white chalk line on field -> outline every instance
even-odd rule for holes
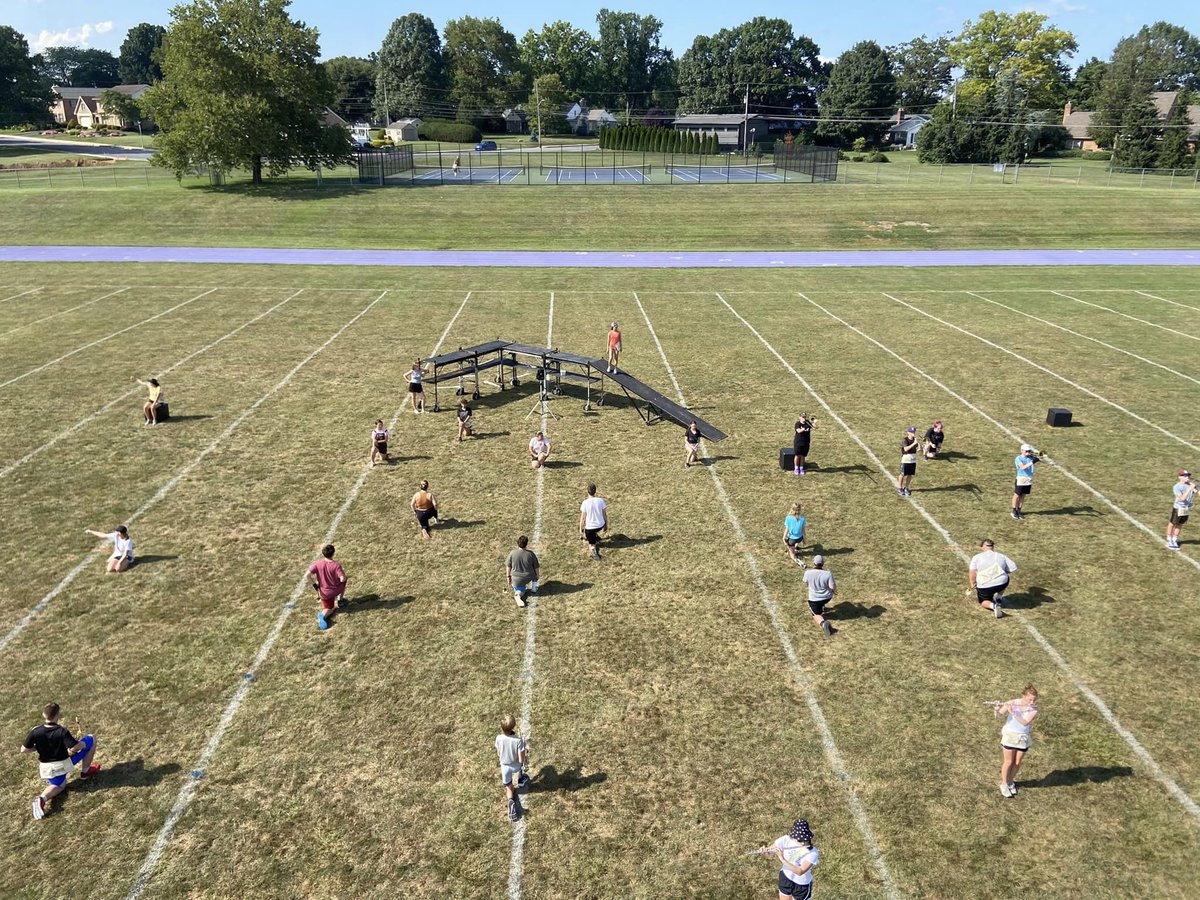
[[[205,291],[179,304],[146,319],[121,329],[110,334],[69,351],[56,359],[52,360],[0,384],[0,388],[6,387],[34,374],[42,371],[77,354],[169,314],[218,290],[216,287]]]
[[[194,458],[159,488],[155,494],[125,520],[125,524],[132,524],[153,508],[181,481],[192,471],[244,422],[246,418],[277,392],[286,386],[299,371],[326,348],[386,295],[386,290],[332,335],[329,339],[290,370],[285,377],[234,419],[226,429]],[[0,652],[4,651],[53,600],[82,572],[86,565],[108,551],[103,549],[92,551],[77,565],[22,618],[0,641]]]
[[[777,604],[763,578],[757,559],[750,549],[750,542],[715,466],[710,464],[704,467],[710,474],[728,520],[742,551],[744,559],[787,661],[792,679],[804,696],[812,719],[818,730],[828,764],[845,791],[847,802],[888,898],[899,898],[901,893],[896,886],[870,822],[864,805],[853,788],[853,782],[815,692],[815,687],[803,670],[792,641],[783,625]],[[659,338],[636,291],[634,298],[657,348],[681,406],[686,407],[687,402]]]
[[[1147,326],[1157,328],[1180,337],[1200,342],[1200,336],[1189,334],[1170,327],[1134,316],[1106,306],[1072,296],[1061,291],[1053,290],[1052,293],[1078,303],[1104,311]]]
[[[975,291],[965,290],[964,293],[1046,325],[1125,355],[1194,383],[1200,386],[1200,379],[1183,373],[1135,353],[1104,341],[1078,332],[1059,324],[989,298]]]
[[[288,601],[284,603],[271,629],[260,646],[250,666],[242,676],[216,727],[194,765],[189,771],[169,813],[127,894],[126,900],[135,900],[143,893],[171,839],[174,829],[188,808],[190,802],[257,676],[258,671],[271,651],[301,597],[308,587],[306,571],[300,578]],[[322,544],[332,543],[342,520],[357,498],[371,470],[368,466],[363,469],[335,515],[323,539]],[[471,296],[469,291],[443,332],[430,356],[435,356]],[[388,429],[394,429],[404,408],[403,402],[391,418]],[[355,318],[359,318],[387,294],[386,290]],[[340,330],[352,324],[353,320]]]
[[[938,317],[914,305],[885,292],[881,292],[883,296],[932,320],[961,333],[1017,359],[1038,370],[1119,411],[1148,426],[1194,451],[1200,452],[1200,447],[1113,401],[1001,345]]]
[[[838,316],[800,291],[799,296],[828,316],[862,337],[955,399],[994,426],[1017,444],[1025,442],[1021,436],[952,389],[862,330]],[[1126,511],[1109,498],[1049,456],[1043,455],[1042,460],[1103,503],[1128,522],[1147,534],[1160,549],[1164,543],[1163,538],[1151,528]],[[1180,552],[1170,554],[1182,559],[1200,571],[1200,562]]]
[[[15,294],[0,299],[0,303],[5,303],[36,292],[42,288],[35,287],[31,289]]]
[[[1176,301],[1140,290],[1136,290],[1135,293],[1148,298],[1158,300],[1176,306],[1188,309],[1193,311],[1200,312],[1200,307],[1194,306]],[[1077,291],[1077,293],[1082,293],[1082,291]]]
[[[32,327],[58,317],[81,309],[128,290],[128,286],[108,293],[65,310],[53,313],[30,322],[18,326],[0,334],[0,338],[4,338],[21,330]]]
[[[531,724],[536,638],[537,594],[530,594],[527,606],[525,647],[520,678],[522,689],[518,731],[528,743],[532,735]],[[523,814],[514,825],[510,857],[508,896],[511,900],[520,900],[522,891],[523,859],[527,831],[526,818]],[[534,546],[541,549],[545,466],[537,468],[534,523],[531,539]],[[555,294],[550,291],[549,319],[546,346],[553,347],[553,322]],[[543,406],[540,428],[544,433],[547,426],[547,416]]]
[[[1079,692],[1091,702],[1105,720],[1124,741],[1157,781],[1175,798],[1196,821],[1200,824],[1200,805],[1170,777],[1132,733],[1120,722],[1104,700],[1082,681],[1059,651],[1029,622],[1026,616],[1015,610],[1008,614],[1019,621]],[[740,315],[721,295],[717,294],[718,299],[739,319],[802,385],[805,389],[860,447],[864,448],[880,470],[892,481],[896,483],[891,473],[842,418],[836,414],[802,377],[749,322]],[[939,533],[949,548],[966,564],[971,558],[951,536],[913,496],[905,498]]]
[[[6,477],[41,453],[49,449],[63,439],[78,431],[142,389],[138,386],[129,390],[112,400],[12,463],[0,470],[0,479]],[[303,288],[296,291],[284,300],[252,318],[226,334],[202,348],[197,350],[158,373],[155,377],[161,378],[182,366],[196,357],[208,351],[281,307],[303,292]]]

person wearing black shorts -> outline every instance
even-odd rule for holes
[[[425,538],[431,540],[431,522],[439,517],[436,499],[429,489],[429,484],[428,480],[423,480],[418,491],[414,495],[409,504],[414,513]]]
[[[684,467],[687,468],[699,462],[698,458],[702,436],[699,430],[697,422],[693,420],[689,425],[685,433],[685,460]]]
[[[941,420],[936,420],[924,435],[924,459],[929,460],[934,459],[940,451],[945,436]]]
[[[416,360],[407,376],[408,390],[412,403],[414,415],[424,412],[425,400],[423,386],[424,371],[420,360]]]
[[[1173,503],[1168,523],[1166,536],[1167,548],[1176,551],[1180,550],[1179,538],[1182,527],[1188,520],[1194,503],[1196,492],[1196,484],[1188,470],[1184,469],[1179,471],[1177,484],[1173,488]]]
[[[385,464],[389,463],[388,452],[388,446],[389,432],[381,419],[377,419],[371,436],[372,446],[370,457],[370,466],[375,467],[377,456]]]
[[[811,432],[816,427],[815,421],[802,412],[799,419],[795,424],[793,442],[794,464],[793,475],[800,476],[805,475],[805,464],[806,458],[810,451]]]
[[[900,496],[911,496],[910,488],[912,479],[916,472],[917,456],[919,449],[920,443],[917,437],[915,426],[910,426],[907,430],[905,436],[902,440],[901,452],[902,454],[900,476],[898,480],[898,492]]]

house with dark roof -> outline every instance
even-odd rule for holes
[[[891,126],[886,134],[887,141],[893,148],[908,149],[914,149],[917,135],[922,128],[931,121],[931,116],[920,114],[905,116],[901,113],[896,114],[898,121]]]
[[[672,123],[675,130],[692,133],[697,133],[703,136],[716,134],[720,152],[728,152],[742,149],[746,146],[767,140],[769,123],[767,119],[754,115],[747,117],[741,114],[691,114],[676,117]],[[743,141],[743,130],[748,131],[748,141]]]
[[[52,88],[54,99],[50,108],[51,116],[56,123],[65,125],[73,121],[82,129],[88,130],[107,127],[126,127],[119,117],[110,111],[105,111],[99,100],[105,91],[113,90],[136,100],[151,86],[144,84],[132,85],[118,85],[111,88],[77,87],[56,86]]]
[[[1092,124],[1094,115],[1092,111],[1075,110],[1069,100],[1064,107],[1062,124],[1068,135],[1070,148],[1086,151],[1092,151],[1100,149],[1096,141],[1089,136],[1089,130]],[[1158,91],[1152,93],[1151,98],[1154,104],[1160,122],[1165,122],[1175,104],[1178,95],[1178,91]],[[1188,133],[1188,142],[1190,149],[1195,150],[1200,139],[1200,105],[1188,105],[1188,117],[1191,123]]]

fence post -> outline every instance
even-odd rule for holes
[[[1169,184],[1169,188],[1173,188],[1173,184],[1175,175],[1175,169],[1172,167]]]
[[[913,165],[910,163],[907,168],[906,177],[906,183],[911,183],[911,176]]]
[[[20,168],[14,170],[16,174],[16,179],[18,188],[22,187],[21,186],[20,175]]]
[[[1106,187],[1111,185],[1111,181],[1113,172],[1113,168],[1110,164],[1108,171],[1108,175],[1106,183]]]
[[[875,179],[875,183],[878,184],[880,183],[880,164],[876,163]]]
[[[1047,167],[1047,173],[1046,182],[1048,185],[1051,181],[1051,175],[1053,167],[1053,163],[1049,163]]]
[[[974,164],[972,162],[969,166],[969,185],[973,185]]]
[[[79,169],[79,173],[81,186],[84,186],[84,180],[83,169],[81,166]]]
[[[1081,180],[1083,168],[1080,163],[1078,170],[1076,184],[1077,187],[1079,185]]]
[[[46,171],[48,182],[48,187],[52,187],[52,175],[50,169],[46,169]]]
[[[1143,167],[1141,170],[1140,180],[1139,183],[1139,187],[1144,186],[1144,181],[1146,169]]]
[[[939,171],[938,184],[941,185],[944,171],[944,164],[939,164]]]

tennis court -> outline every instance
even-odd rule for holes
[[[505,166],[493,168],[473,168],[461,167],[456,171],[451,167],[436,167],[430,168],[418,167],[411,172],[412,182],[416,184],[500,184],[513,183],[524,175],[525,169],[520,166]]]
[[[617,184],[648,183],[651,166],[613,166],[611,167],[544,167],[542,170],[545,182],[555,184]]]
[[[776,172],[774,165],[742,165],[708,166],[694,165],[692,166],[667,166],[666,171],[673,180],[677,179],[686,182],[709,183],[745,183],[778,182],[786,180],[784,175]],[[804,180],[793,176],[793,180]]]

